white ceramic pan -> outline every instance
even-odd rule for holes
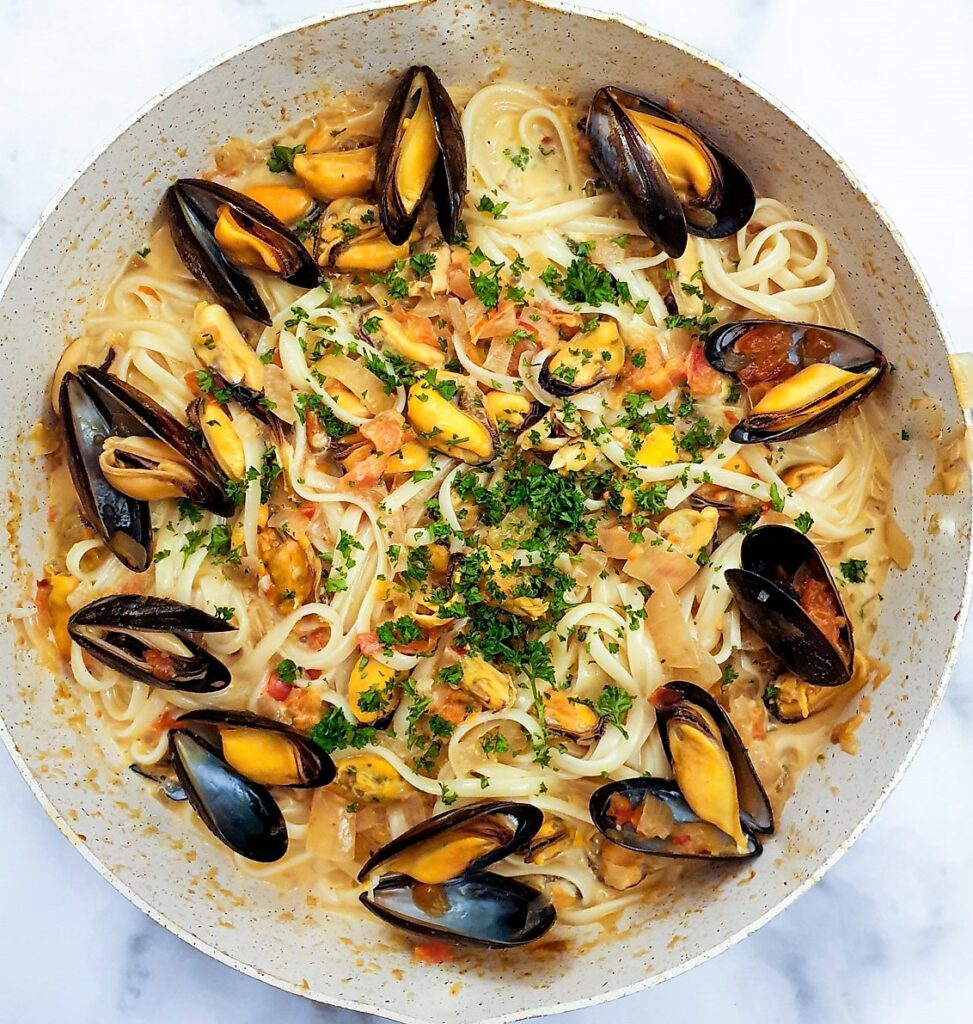
[[[11,493],[2,499],[18,543],[0,552],[3,611],[13,610],[42,567],[44,473],[23,438],[46,403],[46,385],[66,335],[78,333],[84,308],[141,242],[167,182],[208,166],[215,146],[233,133],[261,138],[278,129],[281,109],[292,120],[315,111],[325,86],[333,92],[366,88],[412,63],[430,63],[451,84],[477,85],[500,67],[512,76],[583,94],[610,82],[677,99],[694,120],[749,171],[759,191],[775,196],[824,229],[862,333],[877,340],[897,367],[887,399],[896,409],[925,394],[939,404],[947,430],[963,431],[963,414],[950,374],[945,340],[923,283],[891,226],[835,156],[759,91],[701,55],[621,20],[513,0],[434,1],[361,9],[278,34],[229,57],[165,95],[121,134],[75,179],[41,220],[4,280],[0,308],[0,442],[14,475]],[[917,547],[911,570],[890,576],[877,646],[892,669],[860,731],[861,753],[852,759],[836,750],[787,806],[782,827],[747,884],[727,883],[708,901],[695,890],[635,930],[561,959],[503,958],[501,972],[483,961],[463,967],[416,967],[406,943],[394,942],[376,921],[337,919],[235,874],[223,849],[185,834],[164,808],[147,799],[143,783],[104,753],[94,722],[85,721],[65,687],[38,666],[10,628],[0,640],[0,704],[4,740],[20,769],[63,832],[102,875],[161,924],[224,963],[296,993],[406,1021],[503,1021],[599,1002],[658,982],[717,952],[764,923],[822,875],[868,822],[908,764],[942,694],[967,598],[970,514],[970,474],[954,496],[927,496],[939,443],[906,444],[895,470],[897,516]]]

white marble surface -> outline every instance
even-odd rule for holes
[[[973,880],[969,850],[973,848],[971,636],[960,655],[957,677],[912,768],[871,828],[824,881],[764,930],[719,958],[663,986],[614,1005],[564,1015],[565,1024],[605,1024],[608,1020],[717,1021],[721,1024],[887,1024],[917,1020],[973,1021]],[[973,272],[973,208],[969,199],[973,119],[973,4],[968,0],[691,0],[589,0],[637,17],[728,62],[774,94],[834,145],[889,211],[926,272],[957,344],[969,346],[966,315]],[[78,857],[40,808],[6,756],[0,753],[0,802],[4,806],[0,872],[0,1020],[16,1024],[161,1024],[212,1021],[365,1024],[362,1015],[322,1008],[250,980],[196,952],[143,917]],[[0,0],[0,97],[0,267],[8,260],[40,211],[71,172],[142,104],[173,81],[231,46],[324,8],[304,0],[34,0]]]

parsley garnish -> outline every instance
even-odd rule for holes
[[[267,167],[273,173],[294,172],[293,160],[295,156],[306,151],[306,147],[303,143],[292,147],[277,145],[273,146],[267,159]]]
[[[851,559],[840,564],[840,570],[842,575],[846,581],[856,583],[863,583],[866,579],[867,568],[868,564],[866,559]]]

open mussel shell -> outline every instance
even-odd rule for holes
[[[180,179],[167,189],[164,204],[175,248],[188,270],[214,293],[221,303],[267,325],[272,322],[265,304],[247,273],[234,263],[221,246],[216,236],[217,224],[225,210],[232,219],[234,230],[253,240],[255,250],[267,253],[275,268],[264,262],[263,267],[298,287],[311,288],[318,284],[318,272],[308,252],[295,234],[266,208],[245,195],[219,184],[201,179]]]
[[[708,860],[734,860],[747,859],[759,855],[763,847],[753,835],[746,831],[747,850],[741,852],[732,838],[709,822],[703,820],[690,808],[675,782],[657,778],[638,778],[610,783],[593,792],[589,802],[589,811],[593,822],[606,839],[617,845],[636,852],[663,857]],[[628,818],[638,813],[637,828]]]
[[[509,801],[493,801],[474,804],[439,814],[421,823],[394,839],[369,857],[359,873],[358,880],[362,881],[382,865],[422,883],[434,884],[472,872],[479,871],[515,852],[531,840],[543,823],[543,812],[531,805]]]
[[[190,803],[209,830],[233,851],[250,860],[267,863],[279,860],[287,852],[288,836],[282,812],[267,789],[238,773],[202,738],[186,730],[172,730],[169,735],[169,751],[175,770]]]
[[[68,465],[83,517],[120,561],[133,572],[144,572],[150,567],[152,555],[152,535],[149,504],[117,491],[106,479],[100,464],[104,443],[112,432],[110,415],[92,393],[82,378],[71,371],[63,375],[59,393],[59,408],[68,450]]]
[[[813,542],[801,532],[788,526],[766,525],[754,530],[744,539],[741,551],[741,568],[727,569],[726,580],[742,612],[754,630],[787,668],[803,681],[820,686],[840,686],[851,678],[854,662],[854,641],[852,629],[830,570]]]
[[[597,90],[592,100],[585,129],[592,148],[592,158],[611,186],[618,192],[643,231],[663,248],[670,257],[677,258],[685,251],[689,233],[710,238],[727,237],[743,227],[754,213],[755,197],[753,186],[742,169],[701,134],[665,108],[643,96],[612,86]]]
[[[544,935],[556,921],[556,911],[543,893],[517,880],[489,872],[481,872],[460,877],[435,886],[422,885],[401,874],[388,875],[381,878],[372,891],[361,894],[360,901],[369,910],[387,923],[417,934],[495,948],[515,947],[534,941]]]
[[[117,445],[112,472],[118,473],[118,487],[128,486],[148,500],[155,492],[168,496],[176,490],[197,505],[223,517],[231,516],[236,508],[226,495],[226,479],[212,455],[195,440],[189,430],[147,394],[113,374],[92,366],[80,366],[78,372],[86,387],[109,416],[112,438],[128,439]],[[178,472],[177,476],[166,468],[166,448],[170,457],[169,462]],[[139,445],[140,439],[149,439],[150,444]],[[101,468],[103,475],[107,472],[103,460]],[[134,479],[125,482],[126,475]]]
[[[733,427],[729,438],[739,443],[778,442],[807,435],[834,423],[844,411],[857,404],[877,386],[889,367],[882,351],[860,336],[847,331],[798,322],[749,320],[727,323],[712,331],[705,345],[706,358],[715,369],[740,381],[749,389],[759,386],[759,396],[747,417]]]
[[[192,639],[192,634],[224,632],[234,628],[224,621],[198,609],[167,598],[133,595],[114,595],[94,600],[69,617],[67,629],[72,639],[98,661],[128,677],[160,688],[199,693],[212,693],[224,689],[232,678],[227,668]],[[185,653],[175,653],[153,646],[144,634],[170,634],[185,647]]]
[[[656,711],[661,741],[667,758],[674,767],[670,730],[674,723],[703,723],[693,709],[700,708],[715,724],[719,733],[718,738],[727,754],[734,773],[741,818],[746,833],[772,834],[775,826],[772,806],[740,736],[726,712],[708,692],[696,684],[675,680],[653,691],[651,699]]]
[[[304,736],[286,724],[245,711],[198,710],[182,715],[178,720],[178,727],[204,737],[236,771],[253,781],[263,784],[301,789],[317,788],[328,784],[335,778],[336,768],[330,757]]]
[[[402,76],[386,109],[378,145],[376,190],[379,202],[380,220],[387,236],[395,244],[402,244],[409,238],[426,194],[432,188],[440,228],[447,242],[455,237],[467,186],[465,143],[458,113],[441,81],[428,66],[412,66]]]

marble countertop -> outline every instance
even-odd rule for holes
[[[967,636],[954,681],[915,762],[874,823],[826,879],[762,931],[716,959],[662,986],[619,1003],[564,1015],[564,1024],[606,1024],[608,1020],[717,1021],[721,1024],[887,1024],[914,1019],[972,1021],[973,886],[967,853],[973,846],[973,760],[971,750],[973,636]],[[965,321],[973,272],[973,209],[968,199],[973,133],[973,5],[967,0],[695,0],[687,4],[639,0],[586,0],[593,5],[623,12],[719,57],[770,91],[835,147],[890,213],[930,280],[957,346],[969,346]],[[13,1024],[124,1024],[215,1021],[361,1024],[374,1018],[318,1006],[251,980],[207,958],[152,923],[86,865],[48,819],[6,756],[0,753],[0,788],[5,820],[0,848],[0,1018]],[[265,32],[333,5],[297,0],[87,0],[0,0],[4,45],[0,73],[0,268],[10,258],[42,208],[75,168],[155,93],[219,53]]]

